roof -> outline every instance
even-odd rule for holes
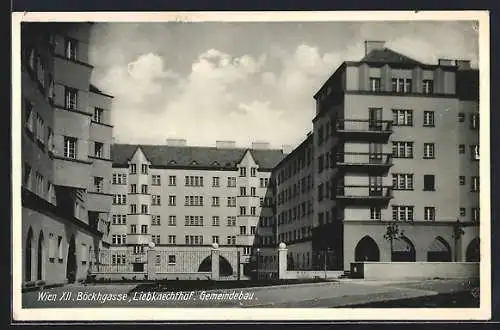
[[[360,62],[378,63],[397,64],[419,65],[423,65],[423,63],[396,52],[388,48],[384,48],[382,49],[374,49],[363,58]]]
[[[191,167],[196,168],[202,167],[225,168],[234,168],[241,160],[248,149],[259,166],[266,169],[272,169],[286,156],[281,149],[268,149],[262,150],[238,148],[225,148],[190,146],[145,145],[118,144],[111,145],[111,158],[114,164],[126,164],[132,157],[139,146],[149,161],[155,166]]]

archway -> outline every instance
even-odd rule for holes
[[[76,257],[76,248],[75,239],[74,235],[72,235],[68,246],[67,262],[66,277],[69,283],[74,283],[76,279],[77,266]]]
[[[33,232],[31,227],[30,227],[27,234],[25,250],[25,281],[27,281],[28,282],[32,280],[32,273],[33,251]]]
[[[427,256],[427,261],[432,262],[451,262],[451,248],[449,244],[442,237],[438,236],[433,241],[430,245],[428,249]]]
[[[469,262],[480,262],[480,242],[479,238],[476,237],[471,241],[467,247],[466,252],[466,261]]]
[[[398,240],[394,240],[393,243],[392,262],[416,262],[416,253],[415,248],[412,242],[406,237],[403,237]]]
[[[45,263],[45,253],[44,236],[42,231],[40,231],[38,242],[37,257],[37,280],[42,280],[44,279]]]
[[[369,236],[364,236],[358,243],[355,248],[355,261],[372,261],[376,262],[380,261],[380,253],[379,248],[375,241]]]
[[[227,259],[222,256],[219,255],[219,275],[222,276],[228,276],[233,275],[233,269],[231,265]],[[211,256],[207,256],[200,264],[198,270],[198,272],[211,272],[212,270],[212,258]]]

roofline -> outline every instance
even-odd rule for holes
[[[303,141],[288,154],[274,167],[273,171],[275,170],[291,157],[294,153],[308,142],[309,142],[310,138],[312,141],[314,133],[313,132],[307,136]]]
[[[336,75],[340,73],[346,67],[349,62],[345,61],[344,60],[329,78],[323,84],[313,96],[314,99],[318,99],[317,98],[320,93]]]
[[[97,94],[108,97],[114,99],[114,96],[107,94],[103,92],[98,88],[95,85],[91,84],[90,83],[89,91],[92,93]],[[94,88],[94,90],[91,90],[91,88]]]

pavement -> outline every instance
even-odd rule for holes
[[[179,295],[165,291],[158,293],[134,293],[135,284],[110,284],[72,285],[23,293],[23,308],[40,308],[73,307],[87,308],[98,307],[247,307],[285,308],[325,307],[347,307],[351,305],[359,305],[376,302],[402,300],[434,296],[444,293],[462,292],[467,291],[472,292],[475,288],[466,280],[389,281],[373,281],[348,279],[331,282],[251,288],[185,292],[184,296],[185,300],[179,300]]]

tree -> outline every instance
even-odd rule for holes
[[[459,249],[459,243],[460,239],[465,233],[465,232],[462,228],[463,226],[459,219],[457,219],[453,226],[453,231],[452,235],[454,240],[454,252],[455,261],[458,262],[459,257],[458,253]]]
[[[398,223],[394,221],[389,224],[386,229],[386,233],[384,235],[384,239],[388,240],[390,243],[391,260],[392,262],[393,250],[393,244],[394,240],[398,240],[404,237],[404,231],[399,229]]]

